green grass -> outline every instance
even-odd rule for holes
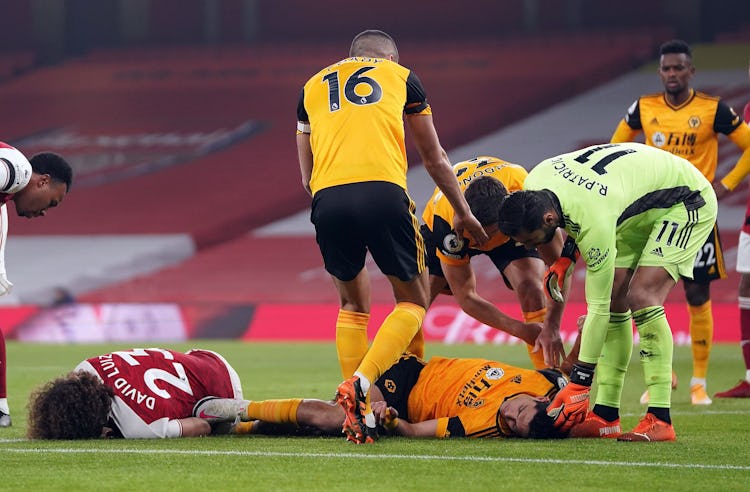
[[[411,440],[385,437],[373,446],[354,446],[339,438],[235,437],[231,436],[168,440],[108,440],[49,442],[25,441],[25,401],[33,388],[47,380],[70,370],[83,358],[130,346],[116,345],[42,345],[8,342],[9,397],[14,426],[0,431],[0,490],[239,490],[504,490],[715,490],[747,490],[750,479],[748,438],[750,426],[750,400],[716,401],[709,407],[696,408],[689,404],[688,389],[691,367],[690,348],[678,347],[675,352],[675,366],[681,384],[673,396],[673,417],[679,440],[674,443],[622,443],[605,440],[565,440],[561,441],[437,439]],[[329,343],[262,344],[205,340],[168,346],[180,350],[196,347],[218,350],[234,365],[242,379],[246,397],[257,399],[277,397],[331,397],[339,378],[334,345]],[[745,373],[737,345],[716,345],[713,351],[709,377],[710,393],[732,386]],[[490,357],[525,366],[528,360],[524,348],[503,346],[428,345],[428,355]],[[623,427],[635,426],[644,408],[637,403],[643,387],[640,365],[635,356],[624,392]]]

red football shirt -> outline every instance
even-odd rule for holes
[[[76,368],[96,375],[115,392],[110,417],[124,438],[180,437],[181,433],[180,419],[190,417],[195,403],[206,396],[215,396],[225,398],[243,398],[239,376],[223,357],[212,351],[195,349],[185,353],[156,348],[119,351],[88,359],[80,363]]]

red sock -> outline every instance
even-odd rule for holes
[[[6,346],[4,336],[0,328],[0,398],[7,398],[6,372]]]
[[[746,369],[750,370],[750,309],[740,309],[740,314],[741,346]]]

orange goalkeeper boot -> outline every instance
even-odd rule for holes
[[[604,419],[592,412],[589,412],[585,420],[572,428],[568,436],[571,438],[617,438],[621,433],[620,419],[611,422]]]
[[[647,413],[635,428],[630,432],[622,434],[616,439],[619,441],[640,442],[675,441],[676,435],[672,425],[659,419],[651,413]]]

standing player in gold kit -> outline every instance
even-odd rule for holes
[[[718,98],[697,91],[689,85],[695,72],[690,48],[684,41],[673,40],[665,43],[660,47],[659,75],[664,86],[664,92],[642,96],[631,105],[626,116],[619,124],[611,139],[613,143],[632,141],[639,132],[644,132],[645,144],[662,149],[689,160],[712,184],[719,197],[734,189],[750,170],[750,129],[732,109]],[[690,383],[691,401],[693,405],[707,405],[713,403],[706,392],[706,378],[714,326],[710,296],[710,281],[727,277],[718,230],[716,226],[696,257],[692,280],[682,278],[690,316],[690,330],[693,354],[693,376]],[[716,179],[719,133],[723,133],[744,152],[733,169],[721,180]],[[641,398],[642,403],[648,403],[649,396],[647,392]],[[673,376],[673,387],[677,383]]]
[[[459,235],[465,230],[480,245],[488,239],[481,225],[473,215],[459,187],[447,156],[440,144],[421,82],[413,72],[398,64],[399,54],[394,40],[383,31],[369,30],[357,35],[352,42],[349,57],[322,69],[307,81],[300,96],[297,112],[297,147],[303,186],[313,197],[311,218],[325,266],[339,292],[340,308],[336,326],[336,344],[344,381],[338,388],[337,397],[346,414],[343,430],[349,440],[358,443],[372,442],[375,437],[375,420],[369,404],[369,386],[396,361],[420,328],[429,302],[424,254],[424,245],[415,213],[416,208],[406,191],[407,165],[404,136],[404,119],[426,169],[456,211],[453,227]],[[367,250],[392,284],[396,306],[383,323],[368,351],[367,327],[370,309],[370,286],[365,261]]]

